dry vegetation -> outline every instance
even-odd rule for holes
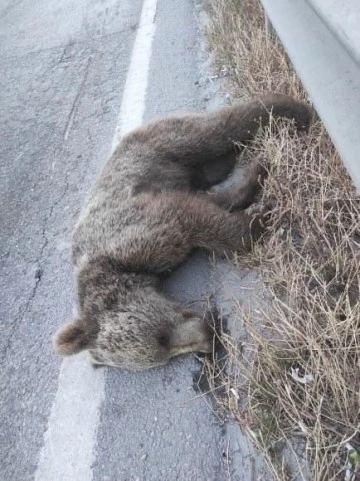
[[[220,339],[227,351],[225,365],[207,365],[211,380],[216,392],[226,392],[227,396],[219,396],[218,401],[226,406],[264,452],[277,480],[294,479],[277,454],[284,441],[294,445],[294,439],[301,439],[310,473],[300,475],[295,479],[325,480],[360,480],[360,413],[360,200],[321,122],[316,120],[307,136],[289,135],[289,126],[284,124],[261,133],[248,154],[265,160],[270,170],[263,194],[263,202],[272,201],[275,206],[264,242],[257,246],[250,260],[266,282],[272,298],[271,314],[263,312],[266,332],[246,314],[239,312],[239,320],[244,314],[251,340],[249,344],[252,355],[245,358],[236,341],[226,334]],[[257,0],[211,0],[211,19],[207,32],[219,67],[228,71],[235,97],[271,91],[286,93],[306,100],[306,94],[277,38],[267,35],[262,10]]]

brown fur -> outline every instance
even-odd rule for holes
[[[308,107],[285,96],[270,95],[243,105],[237,104],[212,113],[169,118],[152,122],[126,135],[111,156],[91,193],[76,226],[73,238],[73,261],[75,265],[78,301],[78,317],[60,328],[53,341],[58,354],[67,355],[88,349],[94,363],[111,365],[134,370],[144,369],[166,363],[171,357],[181,353],[195,351],[209,352],[212,348],[212,335],[203,318],[195,312],[182,310],[159,291],[159,276],[178,265],[196,248],[203,248],[217,252],[249,249],[253,240],[259,237],[263,228],[260,214],[250,216],[243,209],[251,204],[259,188],[259,175],[263,174],[261,166],[256,164],[250,166],[242,183],[237,188],[210,195],[205,190],[224,179],[233,168],[235,161],[234,141],[246,142],[252,139],[257,132],[260,122],[264,125],[268,123],[270,109],[274,116],[294,118],[298,128],[307,128],[310,120],[310,111]]]

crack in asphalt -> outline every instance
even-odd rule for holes
[[[45,218],[41,234],[43,239],[43,241],[37,257],[34,262],[36,268],[34,276],[35,280],[34,286],[25,302],[19,309],[13,320],[9,325],[10,332],[1,356],[2,360],[5,360],[8,352],[11,347],[18,323],[30,309],[32,303],[35,298],[37,292],[43,276],[43,258],[44,252],[49,242],[48,237],[46,233],[47,229],[47,225],[53,214],[55,208],[59,205],[66,195],[69,187],[68,176],[66,172],[65,181],[65,186],[62,193],[58,198],[51,206],[48,214]]]
[[[78,104],[84,91],[84,89],[90,70],[90,66],[93,60],[93,56],[89,56],[86,65],[84,75],[79,88],[72,105],[66,122],[64,131],[63,136],[64,140],[67,140],[69,132],[71,129],[75,115]]]
[[[0,55],[0,59],[3,61],[12,60],[18,60],[26,57],[27,56],[45,53],[50,53],[57,50],[65,50],[69,47],[79,47],[83,46],[87,47],[91,47],[95,40],[100,40],[109,39],[118,35],[126,34],[129,30],[132,31],[137,28],[137,24],[132,24],[123,29],[110,33],[99,35],[89,35],[89,37],[84,40],[78,40],[72,41],[66,44],[60,44],[49,47],[41,48],[33,50],[25,51],[21,54],[17,55]],[[61,57],[60,60],[61,63]]]
[[[35,282],[31,291],[23,305],[19,307],[18,311],[13,320],[8,325],[9,332],[7,341],[1,354],[1,359],[5,360],[12,345],[14,336],[16,332],[18,324],[27,312],[31,311],[30,307],[35,297],[42,279],[44,270],[43,267],[43,258],[45,250],[49,242],[47,234],[48,224],[53,214],[56,207],[62,202],[68,191],[69,186],[68,177],[69,173],[65,172],[65,185],[63,190],[58,199],[53,202],[48,212],[44,219],[41,234],[43,241],[38,254],[33,263],[35,267],[35,272],[34,276]],[[73,102],[67,119],[63,133],[64,144],[65,143],[73,124],[77,108],[85,90],[86,83],[89,75],[91,65],[94,60],[94,52],[92,52],[87,61],[84,71],[83,78]],[[60,148],[61,152],[64,148]],[[62,55],[63,58],[64,51]]]

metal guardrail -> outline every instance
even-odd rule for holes
[[[356,187],[360,192],[360,0],[354,0],[292,0],[261,0],[266,13],[283,44],[313,103],[347,168]]]

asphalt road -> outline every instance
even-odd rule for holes
[[[74,302],[70,250],[71,232],[85,194],[110,152],[119,120],[132,53],[138,33],[143,2],[139,0],[1,0],[0,5],[0,117],[1,260],[0,349],[1,356],[0,481],[220,481],[227,478],[223,464],[224,432],[213,412],[210,400],[197,392],[195,381],[200,365],[193,355],[176,359],[166,367],[144,373],[130,374],[113,369],[91,369],[80,355],[63,362],[53,354],[50,339],[57,327],[71,316]],[[145,76],[139,88],[144,90],[143,120],[172,111],[205,108],[204,78],[197,13],[200,7],[191,0],[153,0],[154,13],[149,66],[146,70],[142,59],[135,65]],[[208,288],[209,266],[201,254],[176,274],[166,288],[185,302],[201,297]]]

